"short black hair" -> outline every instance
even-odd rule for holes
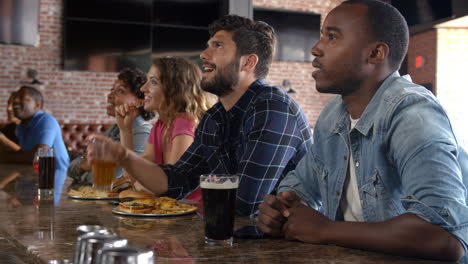
[[[22,89],[28,90],[27,91],[28,93],[35,101],[40,103],[40,109],[42,109],[44,104],[44,99],[42,94],[37,88],[27,85],[22,85],[18,91]]]
[[[146,83],[147,79],[147,74],[142,71],[138,69],[134,68],[125,68],[120,71],[117,78],[122,81],[123,81],[126,86],[136,97],[140,99],[144,99],[144,95],[140,88]],[[155,113],[151,111],[147,111],[142,107],[139,108],[140,115],[144,120],[148,120],[152,119],[155,115]]]
[[[268,73],[271,64],[273,60],[274,50],[275,52],[276,36],[273,27],[262,21],[254,21],[254,20],[236,15],[226,15],[210,24],[208,29],[211,37],[215,35],[216,32],[224,30],[233,33],[233,40],[237,48],[237,57],[239,57],[248,54],[256,54],[259,58],[258,62],[255,69],[255,74],[257,78],[265,78]]]
[[[367,14],[368,20],[368,24],[376,41],[384,42],[390,47],[389,58],[390,66],[395,70],[399,69],[407,52],[409,40],[409,31],[407,23],[404,17],[396,8],[389,4],[378,0],[348,0],[342,3],[345,4],[362,4],[367,6],[368,10]]]

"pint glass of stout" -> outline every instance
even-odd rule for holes
[[[38,165],[39,175],[39,196],[42,197],[48,196],[52,196],[54,191],[55,169],[55,153],[54,148],[46,147],[40,147],[37,151],[38,160],[39,166]]]
[[[200,175],[200,185],[202,189],[203,210],[205,225],[205,243],[209,245],[226,245],[231,246],[233,241],[233,234],[235,210],[235,205],[237,190],[239,183],[239,175],[229,175],[209,174],[209,175]]]
[[[99,141],[94,141],[90,144],[92,144],[94,152],[94,159],[91,163],[92,175],[93,188],[100,190],[110,190],[112,181],[114,179],[116,171],[116,162],[112,161],[110,155],[109,150],[105,147],[106,145]]]

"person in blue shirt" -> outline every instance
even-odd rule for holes
[[[18,140],[18,145],[8,153],[8,162],[32,163],[33,158],[36,151],[39,147],[51,147],[55,149],[55,153],[56,169],[61,170],[66,170],[69,164],[69,156],[63,141],[60,127],[56,119],[51,115],[41,110],[43,106],[44,100],[40,91],[30,86],[22,85],[13,100],[13,111],[15,116],[22,121],[16,128],[16,133]]]
[[[427,89],[411,82],[407,76],[401,77],[397,72],[407,51],[409,35],[405,19],[394,7],[381,1],[367,0],[352,0],[344,2],[330,12],[321,28],[321,38],[311,51],[315,58],[312,65],[317,69],[312,73],[319,92],[339,95],[324,108],[316,124],[314,132],[314,145],[294,170],[281,181],[277,195],[268,195],[260,206],[257,225],[262,231],[271,235],[316,244],[328,244],[400,255],[445,260],[457,260],[465,255],[468,239],[468,210],[467,203],[468,157],[453,129],[446,112],[438,101]]]
[[[201,174],[217,173],[222,174],[239,174],[240,180],[237,196],[236,212],[240,215],[255,215],[265,195],[275,191],[280,180],[295,167],[312,143],[310,127],[300,107],[281,89],[264,83],[262,79],[266,77],[273,58],[276,37],[273,28],[265,23],[234,15],[227,15],[212,23],[209,28],[210,38],[205,49],[200,56],[202,63],[202,89],[218,96],[220,101],[207,111],[196,129],[194,141],[178,161],[174,164],[157,165],[143,159],[134,153],[111,141],[99,136],[97,140],[107,142],[118,163],[147,188],[158,195],[165,194],[178,199],[186,197],[198,188]],[[93,154],[88,152],[91,159]]]

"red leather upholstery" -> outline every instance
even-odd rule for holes
[[[62,130],[62,136],[65,144],[70,154],[76,154],[83,153],[86,149],[87,144],[85,143],[85,139],[90,135],[94,133],[101,134],[105,132],[108,128],[112,126],[112,124],[77,124],[79,123],[63,124],[61,122],[60,126]],[[7,124],[0,122],[0,128]]]
[[[69,152],[82,153],[85,151],[87,145],[84,140],[90,135],[94,133],[101,134],[105,132],[113,124],[80,124],[72,123],[70,124],[60,124],[62,131],[62,136],[65,144]]]

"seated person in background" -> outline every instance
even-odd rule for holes
[[[314,145],[294,170],[281,181],[277,196],[267,195],[261,205],[257,224],[262,231],[275,236],[317,244],[327,244],[415,257],[445,260],[457,260],[465,254],[468,240],[468,210],[467,203],[468,157],[453,130],[446,112],[432,93],[423,87],[412,83],[408,77],[401,77],[397,72],[407,52],[409,35],[407,23],[401,14],[389,4],[374,0],[350,0],[343,3],[331,11],[324,21],[319,42],[310,51],[315,57],[313,64],[316,69],[313,74],[318,92],[339,94],[323,110],[314,128]]]
[[[272,61],[276,36],[272,27],[265,23],[234,15],[226,15],[209,26],[210,38],[206,49],[199,55],[203,62],[202,89],[218,96],[220,101],[206,112],[196,129],[194,141],[178,161],[174,164],[157,165],[142,158],[120,145],[100,136],[94,138],[107,144],[116,161],[131,175],[156,195],[165,194],[173,198],[182,199],[199,187],[200,175],[212,173],[227,174],[236,174],[240,176],[240,182],[237,194],[236,212],[240,215],[254,215],[265,195],[275,191],[279,181],[288,172],[294,168],[312,144],[311,132],[306,117],[298,105],[282,89],[265,84],[262,80],[267,74]],[[92,159],[92,152],[88,152],[88,156]]]
[[[7,118],[8,124],[0,128],[0,138],[2,135],[4,136],[8,139],[16,144],[18,144],[18,140],[16,134],[16,128],[20,122],[20,120],[14,116],[13,107],[13,99],[16,94],[16,92],[12,92],[7,102]],[[6,142],[8,142],[3,139],[0,139],[0,143]]]
[[[153,64],[148,73],[147,83],[139,89],[145,94],[144,109],[148,111],[157,111],[159,118],[152,129],[144,152],[142,157],[157,164],[173,164],[177,162],[194,140],[194,130],[208,108],[205,94],[200,88],[201,71],[194,63],[184,58],[173,57],[155,58]],[[132,123],[138,112],[135,104],[123,104],[116,107],[116,118],[120,131],[122,145],[129,149],[133,149],[132,132]],[[185,198],[196,201],[201,201],[201,193],[199,188]],[[140,184],[136,182],[135,186],[140,190]]]
[[[55,153],[56,169],[62,170],[66,170],[69,164],[69,157],[65,145],[63,141],[60,127],[56,119],[51,115],[42,111],[44,99],[40,91],[33,87],[24,85],[17,92],[13,99],[13,107],[14,115],[22,122],[17,126],[16,133],[19,144],[4,150],[4,158],[7,162],[16,163],[27,163],[32,164],[33,158],[38,147],[51,147],[55,149]]]
[[[144,99],[144,94],[140,91],[140,87],[146,82],[146,74],[138,69],[132,69],[126,68],[119,73],[115,82],[108,95],[107,100],[108,104],[106,109],[109,116],[116,117],[115,108],[123,104],[135,104],[140,100]],[[154,113],[144,110],[143,107],[137,107],[134,113],[135,117],[129,124],[131,128],[129,136],[132,143],[132,150],[139,154],[143,153],[149,133],[151,129],[151,125],[147,120],[154,118]],[[91,168],[87,161],[82,157],[78,157],[72,161],[67,171],[67,175],[74,179],[73,185],[91,184],[92,180],[92,175]],[[123,140],[118,127],[115,123],[114,125],[104,132],[104,136],[108,137],[117,142]],[[116,178],[122,177],[122,168],[118,167],[116,171]]]

